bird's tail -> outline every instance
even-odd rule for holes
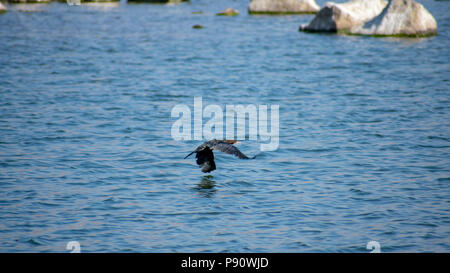
[[[194,151],[192,152],[185,157],[184,159],[188,158],[188,157],[194,153],[196,151]]]

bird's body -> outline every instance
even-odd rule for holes
[[[246,155],[239,151],[239,149],[232,145],[238,142],[235,140],[219,140],[213,139],[202,144],[195,149],[195,150],[185,157],[186,158],[196,152],[196,161],[198,165],[202,168],[202,172],[210,172],[216,169],[216,166],[214,161],[214,157],[213,150],[218,150],[230,154],[234,155],[241,159],[250,159]]]

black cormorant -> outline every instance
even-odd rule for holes
[[[238,142],[235,140],[219,140],[213,139],[202,144],[195,149],[195,150],[185,157],[185,159],[194,153],[196,153],[196,161],[198,165],[202,168],[202,172],[210,172],[216,169],[216,166],[214,161],[214,157],[213,150],[215,149],[224,152],[228,154],[234,155],[241,159],[250,159],[238,149],[232,145]]]

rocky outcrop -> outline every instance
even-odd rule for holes
[[[380,14],[387,4],[386,0],[355,0],[348,2],[339,4],[332,2],[327,2],[320,10],[309,24],[300,26],[300,30],[316,32],[331,32],[348,31],[353,28],[360,26]]]
[[[8,2],[13,3],[19,3],[23,4],[30,3],[48,3],[51,1],[49,0],[8,0]]]
[[[239,15],[239,12],[236,10],[232,8],[228,8],[223,11],[216,14],[216,15],[221,16],[232,16]]]
[[[251,1],[248,7],[249,14],[291,14],[312,13],[316,13],[319,11],[320,7],[316,4],[315,0],[251,0]]]
[[[437,24],[434,18],[424,7],[424,6],[412,0],[391,0],[387,7],[383,11],[381,14],[363,25],[352,30],[351,33],[356,34],[383,36],[428,36],[437,34]]]
[[[5,6],[0,2],[0,14],[6,12],[7,10]]]

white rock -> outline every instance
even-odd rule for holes
[[[0,13],[7,11],[6,7],[0,2]]]
[[[316,4],[315,0],[251,0],[248,9],[250,13],[315,13],[319,11],[320,7]]]
[[[338,4],[333,2],[327,2],[320,10],[308,25],[302,25],[299,29],[306,31],[328,32],[347,31],[358,26],[362,25],[376,16],[380,14],[387,4],[387,1],[383,0],[354,0],[352,1]]]
[[[8,0],[8,2],[13,3],[27,4],[42,3],[48,3],[51,1],[49,0]]]
[[[355,34],[388,36],[395,35],[422,36],[433,35],[437,34],[437,24],[434,18],[424,7],[424,6],[412,0],[392,0],[379,16],[361,26],[354,29],[351,32]]]

